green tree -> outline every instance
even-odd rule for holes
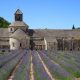
[[[8,28],[8,27],[10,23],[11,22],[9,22],[3,18],[1,16],[0,19],[0,28]]]

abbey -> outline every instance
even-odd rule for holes
[[[15,19],[14,22],[11,23],[8,28],[0,28],[0,48],[3,49],[7,48],[11,50],[22,49],[42,50],[46,50],[50,49],[57,50],[80,50],[80,31],[79,29],[69,30],[62,30],[46,29],[29,29],[29,27],[23,20],[23,14],[18,8],[14,15]]]

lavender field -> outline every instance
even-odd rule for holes
[[[28,50],[16,50],[14,51],[9,51],[1,52],[0,50],[0,80],[80,80],[80,52],[74,51],[75,52],[69,51],[63,51],[65,52],[60,51],[46,50],[48,51],[42,50],[43,51],[38,51],[32,50],[34,51]]]

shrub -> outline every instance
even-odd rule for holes
[[[78,78],[80,77],[80,71],[79,73],[78,71],[74,73],[74,75],[77,79]]]

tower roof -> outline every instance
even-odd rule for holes
[[[14,13],[17,14],[23,14],[20,9],[16,9],[18,10]]]
[[[14,27],[18,27],[23,26],[28,28],[29,27],[25,22],[21,21],[14,21],[16,22],[12,22],[9,26],[10,28],[10,26]]]

